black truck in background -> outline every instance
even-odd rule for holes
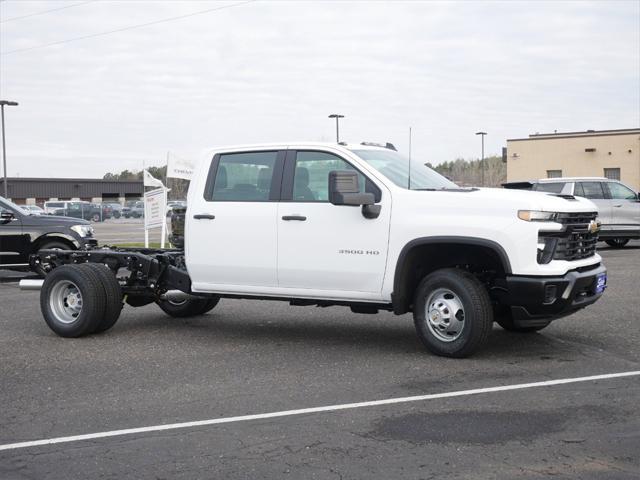
[[[29,256],[43,249],[77,250],[92,246],[97,246],[97,241],[93,235],[93,229],[88,221],[79,218],[45,215],[34,215],[26,213],[23,209],[0,196],[0,268],[19,270],[29,270]]]

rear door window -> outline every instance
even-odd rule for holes
[[[256,202],[269,201],[272,188],[278,155],[278,151],[270,151],[266,152],[253,152],[222,154],[218,157],[215,178],[212,185],[205,194],[206,200],[213,201]]]
[[[581,196],[590,199],[604,199],[605,197],[604,191],[601,182],[576,182],[576,188],[575,195]]]

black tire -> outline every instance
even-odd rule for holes
[[[524,327],[516,326],[510,313],[511,312],[501,312],[500,314],[496,314],[495,320],[503,329],[511,332],[524,333],[533,333],[541,330],[547,327],[551,322],[548,322],[544,325],[528,327]]]
[[[113,214],[113,218],[117,219],[121,217],[121,213],[118,211],[114,211]]]
[[[413,308],[414,322],[418,336],[427,349],[436,355],[448,357],[461,358],[471,355],[486,343],[493,323],[493,311],[487,289],[475,276],[463,270],[452,268],[438,270],[425,277],[416,289]],[[432,322],[427,319],[427,301],[435,307],[429,312],[435,316]],[[459,326],[459,330],[447,331],[455,326]],[[440,325],[433,325],[437,320]]]
[[[123,307],[123,296],[121,288],[114,273],[104,264],[86,263],[79,266],[91,269],[100,277],[105,295],[105,305],[104,318],[96,328],[93,333],[101,333],[113,327],[119,318]]]
[[[614,239],[609,239],[605,240],[605,243],[611,247],[616,249],[623,248],[629,241],[629,239],[619,238],[612,238]]]
[[[167,300],[157,300],[156,302],[163,311],[170,316],[177,318],[182,318],[202,315],[213,309],[219,303],[219,297],[201,298],[194,297],[178,302],[174,302]]]
[[[101,221],[101,217],[99,213],[95,213],[91,215],[91,220],[94,222],[99,222]]]
[[[42,245],[38,247],[38,251],[41,250],[50,249],[73,250],[76,248],[62,241],[57,241],[53,240],[51,241],[45,241]]]
[[[90,334],[102,323],[105,313],[105,297],[101,279],[96,272],[81,265],[64,265],[56,268],[45,277],[40,295],[40,304],[42,313],[47,324],[57,335],[64,337],[79,337]],[[78,302],[78,294],[81,301],[81,306],[75,317],[70,311]]]

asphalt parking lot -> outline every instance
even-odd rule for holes
[[[488,348],[468,360],[451,360],[428,355],[418,342],[410,316],[352,314],[347,308],[292,307],[280,302],[224,300],[210,314],[188,320],[170,319],[153,305],[138,309],[126,307],[118,324],[106,334],[73,340],[58,338],[47,328],[40,315],[37,292],[20,292],[15,284],[0,284],[0,479],[138,478],[142,479],[245,478],[339,479],[520,478],[640,479],[640,241],[636,241],[622,250],[600,249],[609,272],[609,289],[599,303],[532,335],[508,333],[495,326]],[[14,444],[85,434],[89,437],[61,443],[19,447]],[[331,406],[423,395],[435,396],[392,403]],[[147,431],[120,432],[102,439],[99,433],[151,426]],[[628,376],[594,379],[581,377],[633,372]],[[158,425],[208,421],[161,430]],[[328,407],[325,411],[289,412],[312,407]],[[246,419],[241,416],[285,412]],[[553,383],[557,380],[578,379],[575,383]],[[523,388],[520,384],[552,382]],[[468,391],[501,386],[491,391]]]

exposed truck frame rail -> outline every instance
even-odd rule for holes
[[[215,298],[255,299],[281,301],[288,301],[291,305],[328,307],[333,306],[348,306],[355,313],[374,314],[381,310],[392,310],[392,304],[379,303],[327,300],[253,295],[194,293],[191,288],[191,281],[184,262],[184,251],[180,249],[167,249],[103,247],[102,248],[79,251],[53,250],[43,250],[31,256],[30,263],[32,269],[37,267],[46,273],[64,265],[95,264],[103,264],[111,270],[118,280],[126,303],[134,307],[141,306],[159,300],[185,298],[181,293],[194,297]],[[22,290],[40,290],[44,280],[24,280],[19,283]]]
[[[184,266],[184,254],[183,250],[173,249],[130,248],[106,247],[104,248],[78,251],[56,250],[43,250],[31,256],[30,261],[31,268],[35,270],[39,268],[43,271],[50,272],[55,268],[66,265],[89,263],[103,264],[109,268],[118,279],[123,294],[133,298],[142,297],[157,297],[170,290],[178,290],[187,294],[191,294],[191,281]],[[128,271],[126,276],[117,276],[121,268]]]

